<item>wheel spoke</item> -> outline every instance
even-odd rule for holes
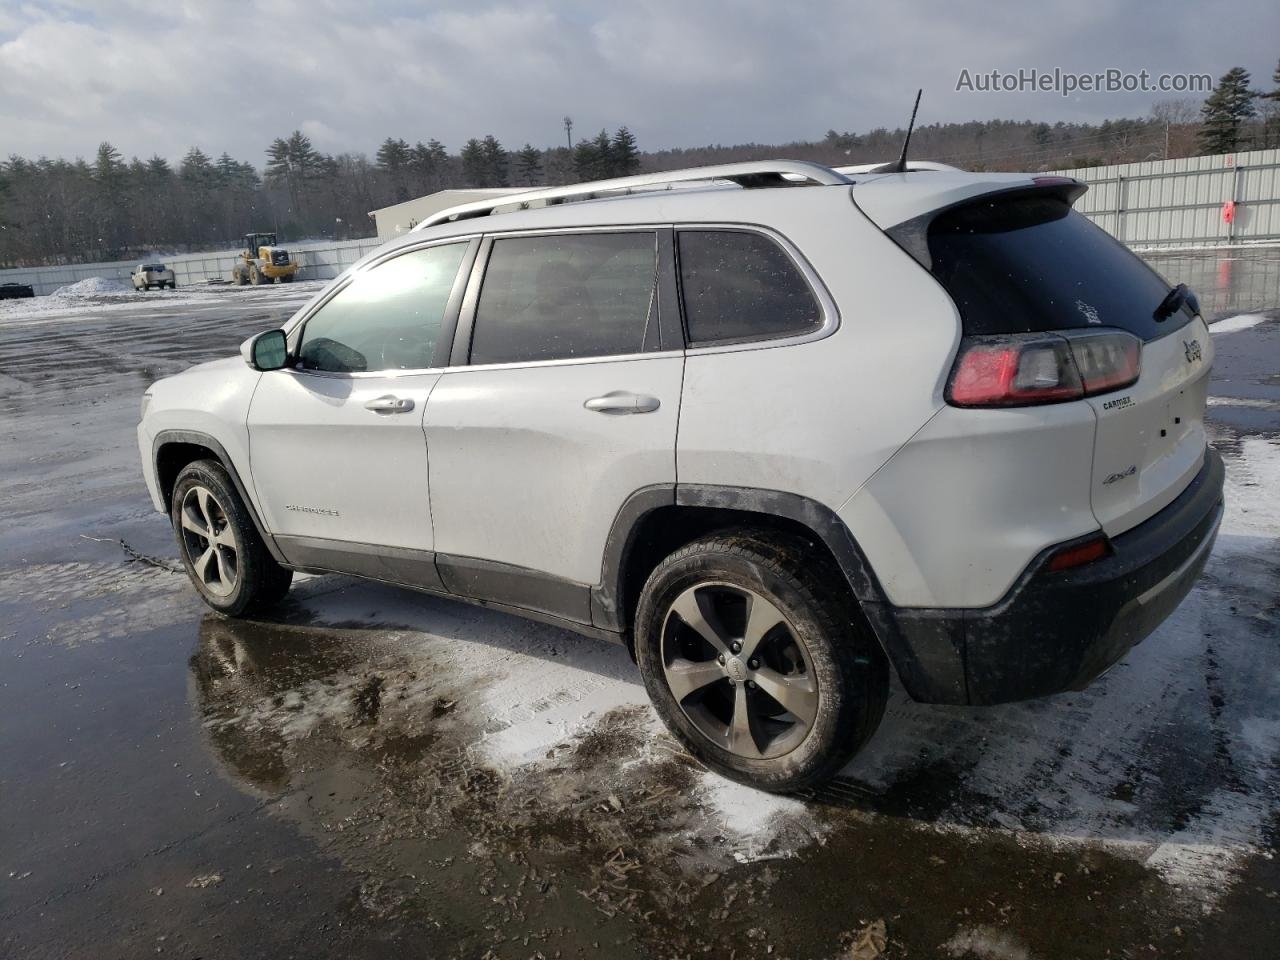
[[[749,609],[740,656],[745,659],[751,657],[759,643],[767,633],[779,624],[784,622],[783,614],[765,598],[757,594],[748,595]]]
[[[222,549],[214,548],[213,552],[216,556],[218,575],[220,583],[224,588],[230,588],[234,581],[234,574],[229,570],[227,559]]]
[[[215,533],[212,538],[214,542],[228,548],[234,553],[236,550],[236,541],[230,525],[228,524]]]
[[[181,524],[184,529],[203,537],[208,538],[211,532],[207,527],[201,525],[200,518],[193,516],[189,510],[184,507],[181,513]]]
[[[665,666],[666,676],[669,687],[677,702],[682,702],[691,694],[725,678],[724,670],[715,660],[705,661],[692,661],[680,658]]]
[[[759,688],[783,707],[805,726],[811,725],[816,715],[818,698],[811,678],[805,674],[785,676],[769,668],[761,668],[754,673],[754,679]]]
[[[696,588],[684,592],[673,604],[671,610],[688,626],[695,631],[719,653],[728,654],[728,639],[718,619],[710,607],[710,598]]]
[[[210,510],[210,503],[211,497],[209,492],[202,487],[196,488],[198,506],[201,514],[209,531],[214,531],[214,526]]]
[[[746,684],[736,684],[733,716],[728,728],[728,749],[737,755],[756,757],[760,756],[760,751],[752,729],[752,719],[747,696]]]
[[[200,556],[193,562],[193,567],[199,580],[204,583],[208,582],[207,572],[209,564],[214,555],[214,547],[208,546]]]

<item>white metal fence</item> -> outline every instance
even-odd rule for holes
[[[1075,207],[1121,241],[1138,250],[1220,245],[1280,243],[1280,148],[1231,154],[1132,163],[1053,172],[1077,178],[1089,184],[1089,190],[1077,203]],[[1231,222],[1224,218],[1224,204],[1233,203]]]
[[[218,279],[229,280],[237,250],[152,257],[142,260],[0,270],[0,283],[9,282],[31,285],[36,295],[46,295],[63,286],[95,276],[126,281],[139,262],[162,262],[175,271],[175,281],[179,287]],[[337,276],[349,266],[385,241],[374,238],[360,240],[284,245],[300,264],[298,279],[329,279]]]

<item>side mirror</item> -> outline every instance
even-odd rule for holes
[[[277,329],[262,333],[245,342],[241,348],[242,355],[248,365],[257,371],[268,371],[280,369],[286,366],[288,359],[287,339],[284,330]]]

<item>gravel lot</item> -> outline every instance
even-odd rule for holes
[[[320,285],[220,289],[0,303],[0,957],[505,957],[871,957],[883,934],[887,958],[1271,957],[1280,941],[1280,311],[1226,321],[1217,327],[1211,432],[1228,466],[1228,513],[1204,578],[1172,618],[1087,692],[987,710],[920,706],[895,690],[881,731],[838,781],[815,796],[776,799],[723,782],[692,765],[658,727],[626,651],[501,614],[339,577],[302,579],[271,622],[228,622],[208,613],[173,567],[177,553],[166,519],[152,511],[141,480],[133,431],[142,390],[152,379],[233,351],[245,335],[277,325]]]

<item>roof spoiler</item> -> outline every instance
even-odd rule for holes
[[[1056,196],[1071,206],[1088,188],[1087,184],[1069,177],[1059,176],[1039,176],[1031,178],[1031,184],[1021,184],[991,191],[979,192],[952,203],[946,204],[884,229],[885,234],[927,270],[931,270],[932,260],[928,245],[929,224],[941,214],[977,203],[986,203],[995,200],[1007,200],[1032,195]]]

